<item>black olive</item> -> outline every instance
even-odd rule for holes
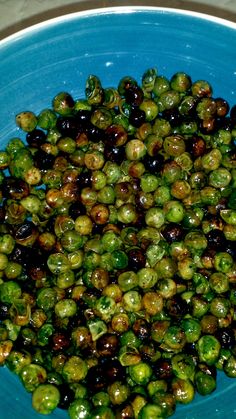
[[[75,138],[79,132],[80,130],[80,125],[77,119],[73,116],[69,116],[63,117],[64,116],[59,116],[57,120],[56,126],[59,132],[64,136],[68,136],[72,138]]]
[[[32,235],[35,229],[35,225],[30,221],[27,221],[18,227],[15,234],[15,238],[19,240],[23,240],[28,238],[28,237]]]
[[[60,393],[60,400],[58,404],[58,408],[67,410],[72,402],[73,402],[74,398],[75,395],[73,390],[70,388],[68,384],[64,383],[58,386],[58,389]]]
[[[173,222],[172,222],[168,224],[167,224],[161,232],[163,236],[168,243],[172,243],[176,241],[181,241],[184,235],[184,233],[183,229],[180,225]]]
[[[164,158],[163,155],[159,154],[157,154],[154,156],[149,156],[147,153],[143,160],[146,170],[153,174],[158,173],[162,170],[164,162]]]
[[[128,265],[130,269],[136,272],[137,271],[145,267],[146,259],[144,253],[144,252],[139,249],[132,249],[127,252],[128,260]]]
[[[78,216],[87,214],[86,213],[86,207],[79,201],[75,201],[77,202],[73,202],[69,207],[69,216],[75,220]]]
[[[41,170],[46,170],[52,168],[53,164],[54,164],[55,158],[52,154],[47,153],[44,151],[40,149],[34,154],[34,158],[35,166]]]
[[[181,124],[183,120],[183,118],[181,114],[179,113],[178,109],[174,108],[172,109],[167,109],[162,112],[162,117],[168,121],[172,127],[175,127]]]
[[[32,260],[31,249],[26,248],[26,247],[19,244],[16,244],[11,255],[11,260],[20,264],[25,265],[28,263],[28,260]]]
[[[76,180],[76,182],[80,189],[82,189],[86,187],[92,187],[91,172],[91,171],[87,170],[89,171],[85,171],[79,174]]]
[[[88,123],[86,127],[86,133],[89,140],[90,141],[96,143],[103,140],[104,138],[104,131],[101,129],[97,127],[91,123]]]
[[[222,348],[229,349],[234,345],[235,345],[235,338],[234,331],[230,328],[224,327],[218,329],[215,335],[217,339],[218,339],[220,343]]]
[[[46,140],[46,134],[41,130],[36,128],[32,131],[27,133],[26,138],[26,140],[30,147],[32,147],[39,148]]]
[[[146,115],[144,111],[138,108],[132,108],[129,116],[129,120],[130,124],[134,126],[136,128],[140,127],[146,120]]]
[[[225,236],[222,230],[218,229],[214,229],[212,230],[206,234],[206,236],[208,243],[210,249],[219,250],[224,250],[226,245],[226,241]]]
[[[104,227],[104,224],[99,224],[93,223],[92,234],[93,235],[98,235],[96,234],[102,235]]]
[[[120,165],[125,158],[125,148],[121,146],[119,147],[117,147],[112,144],[106,143],[104,149],[104,155],[106,159],[112,162],[114,162]]]
[[[92,112],[88,110],[84,110],[82,109],[78,111],[77,111],[75,115],[75,118],[82,127],[87,127],[89,125],[91,117]]]
[[[221,129],[229,131],[229,130],[233,129],[233,125],[231,120],[230,117],[226,116],[228,117],[223,117],[219,118],[216,120],[217,130]]]

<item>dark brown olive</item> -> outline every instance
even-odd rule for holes
[[[3,180],[1,187],[2,193],[4,198],[7,198],[19,200],[29,195],[29,187],[27,183],[24,180],[18,179],[11,177],[5,177]]]
[[[189,139],[186,144],[187,146],[187,151],[191,153],[196,158],[201,156],[205,154],[206,150],[206,144],[204,139],[200,136],[196,136]]]
[[[119,345],[119,341],[116,335],[111,333],[106,333],[97,340],[97,342],[96,346],[98,354],[101,356],[107,357],[108,356],[112,357],[113,356],[117,353]]]
[[[150,333],[150,328],[148,322],[144,319],[138,319],[134,322],[133,326],[133,330],[135,334],[139,339],[143,340],[148,338]]]
[[[126,376],[126,372],[125,369],[120,363],[117,359],[111,359],[107,358],[109,359],[104,359],[102,363],[103,372],[109,384],[116,381],[122,381],[124,380]]]
[[[100,365],[95,365],[97,366],[92,366],[89,370],[86,377],[87,385],[90,390],[94,392],[97,392],[102,390],[106,387],[107,383],[107,378],[105,374],[104,373],[104,368]]]
[[[205,135],[212,134],[215,132],[217,126],[217,122],[215,118],[211,118],[213,119],[201,120],[199,122],[199,129],[201,133]]]
[[[125,98],[126,102],[132,106],[140,106],[143,100],[144,96],[143,90],[138,86],[137,85],[133,85],[126,89],[125,94]]]
[[[127,252],[128,260],[128,265],[130,269],[136,272],[137,271],[145,267],[146,260],[144,252],[139,249],[132,249]]]
[[[106,160],[119,164],[123,163],[122,162],[125,158],[125,148],[121,146],[122,147],[115,146],[112,144],[110,144],[106,143],[104,149],[104,156],[106,159]]]
[[[135,128],[139,128],[145,121],[146,119],[146,115],[144,111],[138,108],[132,108],[129,116],[129,120],[130,124],[134,126]]]
[[[162,234],[165,239],[168,243],[172,243],[176,241],[181,241],[184,235],[183,228],[178,224],[172,222],[168,224],[167,224],[163,230],[162,229]]]
[[[119,147],[123,145],[127,142],[128,136],[128,135],[125,129],[120,125],[116,124],[111,124],[105,131],[105,135],[104,140],[105,138],[105,143],[112,145],[116,147]]]
[[[158,380],[159,379],[167,379],[171,378],[173,374],[172,369],[172,365],[170,360],[159,358],[153,365],[153,370]]]
[[[228,113],[230,108],[228,102],[224,99],[220,97],[219,97],[215,99],[214,100],[216,104],[216,112],[217,116],[221,118],[226,116]]]
[[[70,346],[70,339],[67,335],[66,333],[58,332],[57,332],[53,334],[52,339],[52,349],[55,351],[62,351],[66,349]]]
[[[187,302],[181,298],[181,296],[177,294],[173,297],[167,300],[166,304],[166,308],[169,316],[176,317],[176,318],[181,317],[188,313],[189,310]]]
[[[216,250],[224,250],[226,245],[226,241],[225,236],[222,230],[218,229],[213,229],[213,230],[206,234],[207,241],[210,248]]]

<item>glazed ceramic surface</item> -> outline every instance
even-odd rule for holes
[[[0,139],[2,148],[10,138],[21,135],[15,124],[15,114],[24,110],[31,110],[36,113],[51,105],[52,98],[60,91],[67,91],[77,98],[84,96],[85,81],[89,74],[95,74],[100,77],[103,86],[115,86],[124,75],[132,75],[139,80],[146,69],[150,67],[156,67],[159,74],[169,76],[178,71],[185,71],[191,75],[192,80],[206,79],[212,84],[215,97],[222,96],[233,105],[236,101],[236,24],[209,16],[172,9],[135,7],[101,9],[69,15],[51,20],[15,34],[0,42]],[[217,383],[217,389],[211,396],[205,397],[196,396],[194,402],[189,405],[178,407],[173,419],[212,419],[218,418],[231,419],[236,417],[236,404],[235,400],[236,380],[230,379],[219,373]],[[31,406],[31,395],[26,392],[16,376],[3,367],[0,371],[0,419],[33,419],[46,417],[34,412]],[[57,409],[49,418],[67,418],[66,412]]]

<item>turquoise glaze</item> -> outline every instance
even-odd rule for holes
[[[32,27],[7,38],[0,43],[0,136],[2,147],[13,136],[23,136],[15,126],[14,114],[24,110],[31,110],[36,113],[45,107],[50,106],[52,97],[61,90],[66,90],[76,97],[84,96],[85,81],[89,73],[97,74],[105,86],[117,85],[120,78],[125,75],[133,75],[139,80],[145,70],[150,67],[157,67],[159,73],[169,76],[178,71],[188,72],[193,79],[206,79],[214,86],[214,96],[223,96],[232,104],[236,102],[236,24],[201,14],[180,11],[173,9],[131,7],[133,8],[111,8],[78,13],[58,18]],[[203,398],[198,395],[190,405],[178,407],[173,419],[211,419],[216,418],[233,419],[236,415],[236,380],[230,379],[219,373],[216,391],[210,396]],[[46,417],[35,413],[31,407],[31,395],[24,390],[17,378],[4,367],[0,371],[0,419],[33,419]],[[67,418],[67,413],[57,409],[49,418]]]

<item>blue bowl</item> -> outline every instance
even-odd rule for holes
[[[52,98],[61,90],[66,90],[76,97],[83,97],[86,78],[91,73],[99,76],[104,86],[116,85],[123,75],[132,75],[139,80],[146,68],[157,67],[159,74],[169,76],[178,71],[184,71],[190,74],[193,80],[206,79],[212,84],[215,97],[221,96],[228,100],[231,105],[235,103],[236,85],[236,24],[214,17],[197,13],[165,8],[133,7],[115,7],[76,13],[50,20],[17,33],[0,42],[0,136],[2,149],[10,138],[21,135],[15,124],[15,114],[25,110],[32,110],[37,114],[40,110],[51,105]],[[219,372],[217,383],[217,389],[211,396],[203,397],[197,395],[190,405],[183,406],[179,405],[173,419],[188,419],[217,418],[232,419],[236,414],[235,394],[236,390],[236,380],[230,379]],[[0,372],[0,419],[13,419],[20,418],[29,419],[46,417],[34,412],[31,406],[31,395],[24,390],[17,377],[8,371],[6,367],[1,367]],[[57,409],[49,418],[64,418],[68,417],[64,411]]]

